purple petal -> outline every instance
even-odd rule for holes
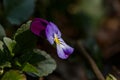
[[[41,34],[45,29],[48,23],[49,22],[45,20],[40,18],[37,18],[33,19],[33,20],[30,26],[30,30],[36,35],[41,36]]]
[[[51,25],[54,32],[57,34],[58,38],[61,37],[61,33],[59,29],[58,28],[54,23],[50,22]]]
[[[61,46],[58,44],[57,45],[57,53],[59,57],[59,58],[63,59],[67,59],[69,56],[70,55],[66,55],[63,50]]]
[[[60,40],[61,44],[60,45],[62,48],[65,54],[68,55],[72,54],[74,50],[75,49],[66,44],[62,38]]]
[[[57,26],[53,23],[52,22],[49,22],[48,26],[47,24],[47,28],[49,28],[49,32],[50,30],[51,34],[55,34],[53,33],[57,34],[58,37],[61,37],[61,33]]]
[[[59,57],[63,59],[67,59],[69,56],[69,55],[73,53],[74,49],[65,43],[63,39],[62,38],[58,39],[60,40],[60,44],[57,44],[57,52]]]
[[[46,36],[48,41],[52,44],[54,44],[54,34],[57,34],[58,37],[61,37],[61,33],[55,24],[51,22],[50,21],[46,28]]]
[[[45,32],[46,32],[46,36],[47,40],[51,43],[49,44],[54,44],[54,34],[51,28],[51,26],[52,25],[48,24],[46,29]]]

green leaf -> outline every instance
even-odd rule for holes
[[[35,64],[39,63],[41,61],[46,60],[46,57],[39,52],[36,52],[34,49],[32,54],[31,52],[31,60],[30,58],[29,62],[34,65]],[[27,57],[27,56],[26,55],[26,57]]]
[[[26,80],[26,79],[25,75],[20,72],[21,71],[15,70],[11,70],[7,72],[3,75],[3,76],[1,80]]]
[[[3,41],[4,40],[4,43],[2,41],[0,41],[0,68],[4,68],[4,67],[11,67],[11,63],[9,62],[12,59],[12,56],[14,55],[14,53],[12,53],[12,50],[14,46],[14,41],[11,40],[10,38],[4,37]],[[4,43],[6,43],[4,44]],[[6,46],[5,46],[6,45]]]
[[[117,80],[112,74],[108,74],[106,78],[106,80]]]
[[[0,68],[9,67],[10,68],[11,67],[11,63],[6,61],[3,65],[0,65]]]
[[[35,49],[34,52],[37,53],[38,53],[44,56],[46,59],[39,62],[35,64],[36,67],[39,73],[38,74],[39,77],[46,76],[51,73],[56,69],[56,63],[54,59],[48,54],[44,51],[38,50],[40,49]]]
[[[0,67],[4,68],[5,67],[11,67],[11,63],[10,62],[13,56],[12,56],[6,47],[5,46],[2,52],[0,49]]]
[[[1,76],[4,72],[4,68],[6,67],[10,68],[11,67],[11,63],[6,61],[7,62],[5,62],[1,65],[0,63],[0,74]]]
[[[24,24],[19,28],[18,29],[15,34],[14,37],[15,39],[16,37],[17,36],[28,30],[29,30],[31,22],[31,20],[29,21],[25,24]]]
[[[11,58],[10,53],[9,55],[6,51],[5,53],[6,50],[4,49],[2,50],[0,50],[0,68],[9,67],[11,67],[11,63],[9,61]]]
[[[30,60],[28,62],[30,63],[25,64],[22,70],[29,74],[31,73],[33,76],[33,74],[40,77],[46,76],[51,73],[56,69],[56,61],[55,63],[54,59],[51,58],[50,55],[45,52],[38,49],[34,49],[34,53],[32,54],[30,55],[32,55]],[[22,59],[24,59],[23,57]]]
[[[23,68],[22,71],[24,71],[28,73],[33,73],[37,75],[38,73],[38,72],[37,68],[32,65],[28,63],[26,63]]]
[[[33,65],[36,64],[41,61],[45,60],[46,58],[42,55],[40,53],[36,53],[30,50],[31,51],[28,51],[16,58],[15,61],[16,65],[20,67],[22,70],[26,65],[27,67],[26,63],[29,63]]]
[[[23,24],[20,28],[19,27],[14,36],[14,39],[19,35],[26,31],[28,31],[30,28],[31,20],[27,22],[25,23],[27,24]]]
[[[3,51],[3,46],[4,44],[1,40],[0,42],[0,50]]]
[[[35,0],[3,0],[5,11],[6,16],[9,21],[11,22],[9,23],[16,24],[20,24],[25,21],[31,16],[34,11],[35,4]]]
[[[9,39],[11,38],[5,37],[4,36],[3,40],[5,44],[10,52],[11,55],[14,56],[13,50],[16,44],[16,41],[14,40]]]
[[[0,74],[1,76],[4,72],[3,68],[0,68]]]
[[[32,48],[34,48],[36,44],[37,38],[33,33],[29,30],[31,21],[26,22],[28,23],[22,25],[17,31],[14,36],[14,40],[15,39],[17,43],[16,48],[17,52],[21,52],[22,51],[23,52],[27,50],[32,50]]]
[[[0,25],[0,39],[1,41],[3,37],[7,35],[6,34],[4,28],[3,29],[2,25]]]

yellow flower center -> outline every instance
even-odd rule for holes
[[[54,35],[54,40],[56,44],[60,44],[60,40],[59,40],[57,35],[55,33]]]

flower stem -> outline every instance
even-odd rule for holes
[[[99,80],[105,80],[104,76],[102,74],[97,66],[95,62],[88,53],[82,45],[80,41],[77,41],[77,45],[79,50],[82,51],[82,55],[87,59],[90,65],[98,79]]]

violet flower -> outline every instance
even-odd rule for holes
[[[57,47],[57,53],[59,57],[63,59],[67,59],[69,56],[69,55],[73,53],[74,49],[65,43],[63,39],[61,37],[61,32],[60,31],[54,23],[46,21],[46,20],[40,18],[36,18],[32,21],[30,29],[31,29],[31,30],[34,34],[40,36],[44,36],[42,34],[44,31],[45,36],[52,46],[54,43],[55,43]]]

